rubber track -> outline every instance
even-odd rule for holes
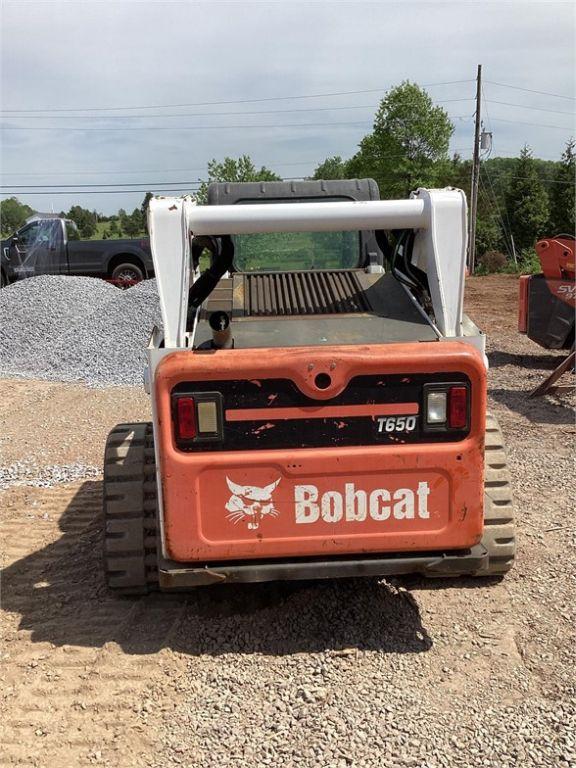
[[[487,413],[486,422],[485,447],[484,514],[484,531],[482,542],[489,554],[487,567],[479,571],[474,575],[483,576],[503,575],[511,569],[514,563],[516,548],[512,493],[504,440],[498,421],[493,415]]]
[[[117,425],[110,433],[106,445],[104,463],[104,560],[107,584],[111,589],[124,594],[143,594],[156,587],[158,579],[156,553],[157,506],[156,477],[152,425],[147,423]]]

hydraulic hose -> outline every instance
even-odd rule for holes
[[[214,289],[224,274],[232,268],[234,253],[234,246],[230,235],[222,235],[224,236],[195,238],[195,245],[192,256],[193,262],[197,263],[200,253],[204,248],[208,248],[212,254],[210,266],[205,270],[190,288],[188,299],[188,311],[187,315],[188,323],[192,322],[197,310]]]

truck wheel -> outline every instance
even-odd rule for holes
[[[130,287],[136,283],[141,282],[144,278],[143,270],[137,265],[133,263],[128,262],[126,263],[120,264],[113,269],[111,276],[112,280],[116,281],[119,287],[125,289]]]
[[[488,551],[488,560],[486,566],[474,574],[478,576],[494,576],[503,575],[511,569],[514,563],[516,550],[515,531],[511,485],[504,440],[498,421],[493,415],[487,413],[486,424],[485,448],[484,513],[484,533],[481,542]]]
[[[157,494],[152,424],[146,423],[117,425],[109,434],[106,445],[104,463],[103,503],[104,507],[104,566],[108,587],[121,594],[143,594],[158,586],[156,540],[157,518]]]

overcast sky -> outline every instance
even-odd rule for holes
[[[352,156],[361,137],[369,132],[376,104],[386,89],[406,79],[428,86],[429,94],[446,108],[456,126],[451,148],[471,156],[476,65],[483,64],[486,127],[494,133],[493,155],[514,156],[526,142],[540,158],[557,159],[567,139],[574,134],[574,100],[494,85],[500,83],[571,97],[575,97],[575,5],[571,2],[457,2],[294,0],[191,0],[152,2],[104,0],[3,0],[1,34],[2,119],[1,184],[37,210],[66,210],[75,203],[107,213],[140,205],[144,190],[162,182],[191,182],[205,177],[207,160],[246,153],[287,178],[310,174],[318,162],[331,155]],[[25,195],[16,185],[122,184],[141,183],[138,191],[96,195],[94,190],[62,194]],[[381,92],[274,101],[278,96],[299,96],[375,89]],[[92,109],[91,113],[20,114],[8,110],[53,110]],[[228,104],[145,109],[127,108],[166,105],[198,105],[204,102],[224,102]]]

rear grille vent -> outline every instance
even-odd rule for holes
[[[371,308],[361,286],[356,273],[352,271],[302,272],[245,274],[245,298],[246,314],[252,316],[305,315],[338,314],[369,312]]]

